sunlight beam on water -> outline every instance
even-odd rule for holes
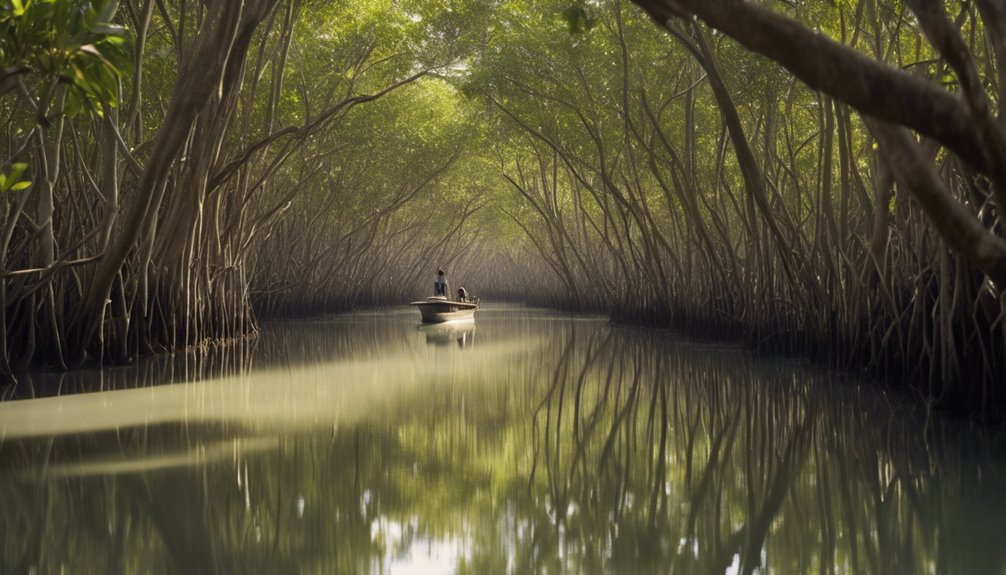
[[[250,437],[202,443],[191,449],[172,453],[152,455],[95,459],[84,463],[47,465],[44,471],[47,476],[75,477],[106,476],[147,472],[204,465],[234,458],[237,452],[246,455],[278,448],[278,440],[274,437]],[[21,475],[26,479],[37,477],[34,473]]]
[[[403,355],[378,359],[341,361],[253,372],[205,381],[0,403],[0,440],[39,436],[53,436],[173,422],[224,422],[239,423],[250,428],[305,428],[330,426],[336,422],[350,422],[399,400],[402,395],[419,392],[429,383],[438,380],[478,383],[492,377],[499,366],[518,356],[532,353],[542,343],[540,338],[522,338],[474,350],[461,360],[452,355],[443,361],[417,361],[414,356]]]

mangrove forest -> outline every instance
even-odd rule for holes
[[[2,9],[3,206],[0,369],[8,379],[28,367],[70,369],[86,361],[123,362],[142,354],[246,337],[257,332],[259,318],[396,304],[426,290],[432,267],[449,266],[489,298],[531,302],[745,343],[767,351],[810,357],[840,369],[861,370],[978,417],[1001,418],[1006,366],[1006,245],[999,207],[1006,204],[1006,122],[998,111],[1006,59],[1006,8],[999,2],[731,2],[585,2],[327,2],[266,0],[201,2],[9,1]]]
[[[0,573],[653,573],[1003,573],[1006,554],[992,539],[1006,503],[1001,427],[1006,418],[1006,3],[1001,0],[0,0],[0,470]]]

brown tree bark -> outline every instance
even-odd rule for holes
[[[152,151],[139,181],[136,200],[126,213],[125,226],[109,245],[98,267],[78,312],[72,357],[83,360],[85,350],[91,345],[103,322],[106,303],[115,278],[143,231],[149,227],[151,217],[164,190],[169,173],[190,132],[192,126],[221,82],[236,39],[258,25],[276,0],[228,0],[211,4],[202,27],[196,35],[183,65],[163,122],[153,140]]]

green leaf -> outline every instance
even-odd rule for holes
[[[87,54],[99,60],[106,67],[106,71],[111,71],[117,74],[119,73],[118,69],[114,66],[94,44],[87,44],[79,48],[80,52]],[[93,77],[88,79],[93,81]],[[93,76],[93,74],[89,74],[88,76]]]
[[[118,7],[118,0],[110,0],[104,5],[96,20],[100,23],[107,23],[111,22]]]
[[[24,14],[25,8],[21,0],[11,0],[13,7],[13,16],[20,16]]]
[[[29,164],[22,162],[17,162],[12,164],[10,175],[10,181],[18,181],[23,173],[27,170]]]
[[[83,110],[83,105],[76,90],[68,90],[64,107],[64,111],[68,117],[73,118],[80,114]]]
[[[24,180],[14,184],[10,189],[10,191],[18,191],[23,190],[31,186],[32,182],[28,180]]]
[[[91,55],[99,58],[103,58],[101,52],[96,48],[94,44],[87,44],[79,47],[80,51]]]
[[[104,23],[99,23],[91,27],[90,31],[96,34],[100,34],[112,36],[122,36],[125,32],[123,26]]]

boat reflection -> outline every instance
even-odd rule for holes
[[[461,320],[434,324],[420,324],[417,329],[425,335],[427,345],[438,346],[448,346],[456,342],[458,347],[463,349],[473,347],[476,328],[474,320]]]

